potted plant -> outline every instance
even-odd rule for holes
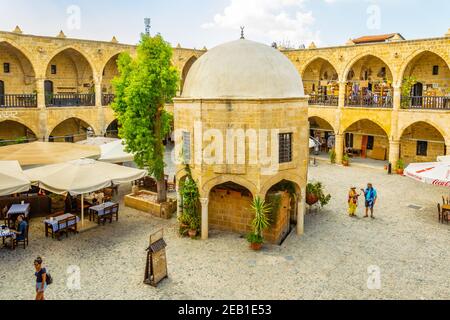
[[[349,158],[348,154],[344,154],[343,157],[342,162],[343,166],[348,167],[350,164],[350,156]]]
[[[396,170],[397,174],[402,175],[404,174],[405,164],[403,160],[401,159],[399,159],[396,164]]]
[[[200,219],[196,216],[191,216],[189,220],[189,225],[188,234],[191,239],[195,239],[197,237],[198,231],[200,227]]]
[[[325,195],[323,185],[320,181],[315,183],[308,183],[308,184],[306,188],[306,203],[311,206],[317,203],[320,203],[320,206],[323,207],[327,205],[331,199],[331,195]]]
[[[336,162],[336,153],[334,149],[333,149],[329,151],[329,156],[331,164],[335,164]]]
[[[267,215],[271,212],[270,206],[265,203],[265,201],[258,196],[254,198],[251,207],[255,214],[255,217],[252,222],[252,227],[253,229],[251,233],[247,236],[247,240],[250,244],[251,249],[257,251],[261,250],[262,246],[264,242],[264,239],[262,235],[263,231],[269,227],[270,223]]]

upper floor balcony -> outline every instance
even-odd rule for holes
[[[37,101],[37,94],[0,94],[0,109],[9,108],[35,108],[38,106]]]
[[[401,100],[401,106],[403,109],[437,110],[450,110],[450,96],[403,96]]]
[[[89,94],[67,93],[62,94],[54,94],[46,95],[46,107],[70,107],[91,106],[95,106],[96,104],[95,94]]]
[[[384,96],[380,96],[371,94],[367,95],[351,95],[347,97],[346,96],[345,105],[348,107],[374,108],[393,108],[393,100],[392,96],[388,95]]]
[[[309,96],[309,100],[308,101],[309,105],[326,106],[336,106],[337,108],[339,101],[339,97],[334,95],[317,95],[313,94]]]

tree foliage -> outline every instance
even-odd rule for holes
[[[120,125],[119,136],[125,140],[126,146],[126,151],[135,154],[135,161],[139,167],[145,168],[158,180],[164,179],[164,151],[163,138],[169,133],[171,125],[171,115],[164,110],[164,105],[172,100],[176,94],[179,86],[179,75],[177,70],[171,63],[172,49],[169,43],[165,42],[161,35],[153,36],[143,35],[137,49],[137,57],[133,58],[127,53],[122,53],[118,59],[119,77],[113,80],[116,96],[112,106],[116,114]]]

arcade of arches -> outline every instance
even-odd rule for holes
[[[367,157],[381,158],[377,150],[386,149],[387,159],[395,162],[398,157],[406,162],[435,160],[435,156],[449,153],[450,137],[450,36],[439,38],[381,43],[366,45],[349,45],[337,47],[282,51],[294,64],[303,78],[305,92],[309,95],[310,117],[326,118],[326,123],[316,119],[311,120],[312,134],[326,140],[332,133],[336,134],[336,141],[343,149],[352,144],[356,154],[368,147]],[[135,53],[135,46],[111,42],[80,40],[58,37],[51,38],[0,31],[0,140],[13,140],[23,138],[45,140],[52,136],[70,136],[85,135],[84,127],[92,127],[97,135],[111,134],[117,130],[117,126],[108,127],[115,117],[109,105],[114,100],[114,91],[110,81],[118,74],[116,62],[120,52]],[[180,92],[192,66],[206,51],[175,47],[173,63],[180,71],[182,80]],[[89,125],[77,126],[72,120],[62,123],[53,131],[55,113],[59,122],[72,118],[84,119]],[[408,92],[402,89],[402,81],[410,77],[416,81]],[[383,122],[383,130],[365,119],[379,119]]]

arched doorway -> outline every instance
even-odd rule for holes
[[[327,158],[330,150],[334,149],[335,145],[335,132],[333,128],[330,123],[326,120],[320,117],[315,116],[309,118],[310,128],[310,137],[314,139],[319,145],[318,148],[314,148],[311,152],[316,156]]]
[[[105,137],[110,138],[119,138],[119,124],[117,119],[112,122],[111,122],[107,128],[105,133]]]
[[[444,59],[435,53],[428,51],[424,51],[417,55],[407,64],[403,77],[404,82],[408,81],[412,86],[410,96],[402,97],[402,107],[416,109],[450,109],[450,100],[447,96],[450,89],[450,68]]]
[[[280,244],[285,240],[292,230],[292,225],[297,224],[298,208],[298,200],[300,193],[300,187],[294,182],[286,180],[282,180],[270,188],[265,196],[266,203],[270,205],[272,209],[270,218],[272,222],[270,230],[267,232],[271,242]]]
[[[309,103],[311,105],[319,105],[338,106],[339,96],[339,92],[338,73],[332,64],[328,61],[322,58],[318,58],[308,64],[303,73],[302,77],[305,90],[305,93],[310,96]]]
[[[89,124],[82,120],[77,118],[69,118],[56,126],[52,131],[49,137],[49,142],[67,142],[72,143],[81,141],[86,140],[88,136],[90,136],[94,134],[93,128]]]
[[[3,42],[0,41],[0,55],[1,67],[2,69],[0,73],[0,107],[17,108],[26,108],[37,107],[36,81],[34,67],[26,55],[20,50],[11,44],[5,41]]]
[[[95,106],[95,87],[92,67],[86,57],[78,51],[69,47],[55,55],[50,61],[47,67],[46,78],[49,84],[52,83],[52,95],[49,89],[45,104],[50,107],[63,107],[86,106]]]
[[[346,98],[346,106],[358,107],[393,108],[393,75],[391,70],[387,64],[381,59],[372,55],[367,55],[357,60],[350,68],[346,76],[347,83],[345,96]]]
[[[192,66],[197,60],[197,57],[193,56],[186,62],[186,63],[183,69],[182,73],[181,86],[180,91],[182,94],[183,90],[185,81]]]
[[[352,161],[382,165],[386,165],[389,153],[389,140],[388,135],[382,127],[373,121],[367,119],[363,119],[354,123],[345,130],[344,154],[348,154],[352,159]]]
[[[210,229],[214,230],[229,231],[238,233],[243,235],[249,233],[251,230],[251,222],[253,218],[253,214],[251,210],[251,205],[253,198],[252,193],[246,188],[238,184],[231,182],[227,182],[216,186],[210,191],[209,198],[208,221]]]
[[[417,122],[412,124],[403,131],[400,141],[400,158],[407,163],[420,162],[435,162],[439,156],[444,156],[446,152],[445,140],[440,131],[430,124],[425,122]]]
[[[116,54],[115,56],[111,57],[105,66],[103,70],[102,81],[102,105],[105,106],[111,105],[114,100],[115,96],[114,88],[112,84],[112,80],[120,75],[118,68],[117,62],[120,54]]]
[[[35,141],[37,140],[35,133],[30,129],[26,126],[16,121],[7,120],[0,122],[0,146],[3,146],[13,144],[23,143]]]

